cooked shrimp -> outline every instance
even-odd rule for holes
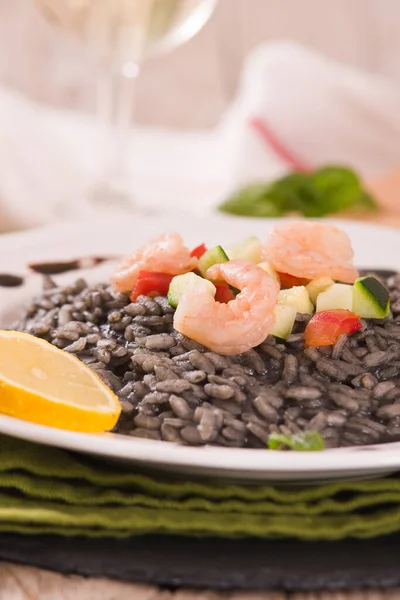
[[[125,257],[118,266],[111,280],[114,289],[121,292],[131,292],[134,286],[140,270],[156,271],[172,275],[177,275],[185,273],[195,268],[197,264],[197,259],[192,257],[189,250],[184,244],[180,235],[176,233],[162,235],[148,242],[132,254]]]
[[[262,343],[267,337],[275,322],[274,309],[276,305],[279,288],[277,281],[269,274],[250,261],[239,259],[216,265],[208,269],[207,276],[213,280],[223,280],[241,290],[235,299],[226,304],[216,302],[212,296],[206,293],[190,292],[181,298],[174,317],[174,326],[176,330],[212,350],[218,353],[228,355],[240,354]]]
[[[346,233],[331,225],[323,223],[303,221],[298,221],[285,224],[272,230],[270,234],[264,249],[266,257],[276,271],[289,274],[300,278],[311,279],[322,276],[326,276],[345,283],[353,283],[359,274],[352,264],[353,252],[350,241]]]

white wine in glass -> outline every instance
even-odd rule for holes
[[[99,69],[97,99],[98,113],[106,134],[104,148],[106,155],[100,181],[90,191],[90,200],[97,204],[117,202],[126,207],[132,206],[135,198],[130,183],[129,170],[127,166],[129,130],[132,122],[135,84],[144,60],[150,56],[161,54],[187,41],[199,31],[211,16],[217,0],[34,0],[47,19],[78,37],[95,60]]]

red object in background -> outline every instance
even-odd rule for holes
[[[192,250],[191,255],[190,253],[191,257],[201,258],[201,257],[207,250],[207,249],[204,243],[203,243]]]
[[[167,295],[169,287],[174,275],[164,273],[147,271],[139,271],[138,277],[130,297],[131,301],[135,302],[139,295],[143,295],[153,297],[158,295],[163,296]]]
[[[227,284],[221,283],[214,283],[214,284],[216,288],[215,300],[218,302],[223,303],[227,303],[235,298],[233,291],[231,290]]]
[[[292,170],[297,172],[308,173],[312,171],[312,167],[293,153],[278,137],[265,120],[257,117],[250,118],[249,124],[259,136],[262,140],[265,143],[273,150],[277,157],[288,165]]]
[[[284,289],[288,289],[292,287],[299,286],[307,285],[308,284],[310,280],[302,278],[297,277],[289,274],[283,273],[278,272],[279,278],[280,278],[281,286]]]
[[[360,317],[351,311],[342,309],[322,311],[313,316],[306,327],[304,336],[305,342],[305,347],[312,347],[327,346],[335,344],[341,334],[351,335],[361,328]]]

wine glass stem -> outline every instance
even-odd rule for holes
[[[139,66],[135,63],[126,63],[119,72],[108,68],[103,69],[99,77],[97,93],[97,111],[103,133],[103,144],[104,152],[100,186],[95,194],[95,199],[107,203],[118,200],[124,204],[130,204],[132,200],[129,194],[129,175],[131,170],[130,133],[134,110],[136,83],[139,72]]]

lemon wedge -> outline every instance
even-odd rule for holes
[[[12,331],[0,331],[0,413],[15,417],[39,424],[73,431],[94,433],[107,431],[113,428],[119,418],[121,410],[118,398],[101,380],[96,374],[77,358],[55,347],[43,340],[28,334]]]

